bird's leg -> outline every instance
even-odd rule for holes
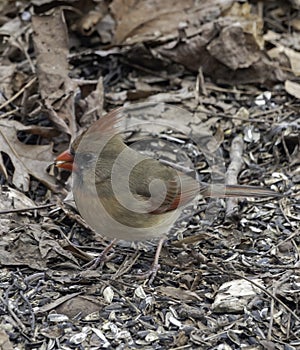
[[[113,239],[104,249],[97,257],[88,263],[83,266],[86,268],[90,268],[88,269],[95,270],[98,266],[99,268],[100,263],[104,261],[107,255],[107,254],[117,242],[118,241],[117,239]]]
[[[155,257],[151,267],[148,271],[144,273],[139,275],[138,278],[141,279],[147,278],[148,279],[148,283],[150,286],[153,282],[157,274],[157,273],[160,268],[159,259],[160,255],[163,245],[165,238],[161,238],[158,243],[156,250]]]

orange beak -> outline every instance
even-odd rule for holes
[[[59,168],[65,169],[71,171],[75,170],[74,169],[74,165],[73,163],[74,161],[74,157],[70,152],[69,150],[66,150],[58,156],[55,160],[55,166]]]

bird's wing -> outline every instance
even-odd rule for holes
[[[162,194],[164,197],[161,201],[160,205],[152,210],[151,213],[155,214],[159,214],[164,213],[175,210],[183,207],[189,203],[192,202],[199,192],[199,183],[191,177],[180,172],[177,178],[169,180],[165,182],[166,186],[166,192]],[[156,201],[155,200],[154,205]]]

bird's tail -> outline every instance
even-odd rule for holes
[[[205,184],[203,187],[201,183],[201,194],[205,197],[218,197],[222,198],[227,197],[282,197],[282,195],[272,190],[262,187],[253,186],[239,185],[222,185],[218,184],[214,185],[209,185]]]

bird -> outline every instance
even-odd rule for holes
[[[160,237],[160,250],[164,239],[187,205],[193,202],[199,195],[203,197],[279,197],[278,192],[262,187],[239,185],[215,185],[200,182],[192,176],[134,150],[125,144],[122,134],[122,128],[126,115],[120,107],[108,113],[95,122],[91,127],[72,142],[70,148],[56,157],[55,164],[58,168],[69,170],[73,173],[73,180],[72,189],[77,207],[81,215],[85,220],[98,234],[114,240],[142,241]],[[154,265],[158,265],[159,252],[157,252]]]

